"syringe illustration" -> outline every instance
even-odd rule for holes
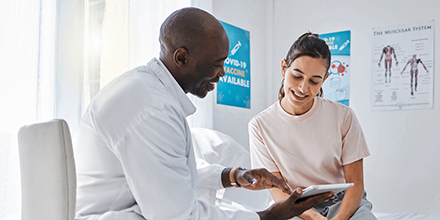
[[[348,39],[339,49],[339,51],[341,51],[347,46],[350,41]]]
[[[241,43],[239,40],[238,42],[231,51],[231,55],[234,55],[237,51],[241,45]]]

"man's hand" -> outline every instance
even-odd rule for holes
[[[251,190],[256,190],[269,189],[275,187],[281,189],[284,193],[291,194],[292,192],[291,190],[285,182],[272,174],[264,168],[259,169],[254,169],[248,170],[240,169],[235,172],[235,179],[238,184],[242,187]]]
[[[280,220],[289,219],[293,217],[297,216],[301,214],[305,211],[309,209],[334,197],[333,193],[326,193],[307,198],[307,199],[297,202],[302,193],[302,188],[296,188],[292,194],[286,199],[278,202],[272,205],[272,206],[265,210],[257,213],[260,217],[261,220]]]

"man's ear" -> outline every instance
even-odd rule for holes
[[[187,64],[188,60],[188,53],[186,49],[184,48],[177,48],[174,52],[173,56],[173,60],[177,67],[182,68],[184,68]]]

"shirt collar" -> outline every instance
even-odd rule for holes
[[[196,108],[187,96],[183,90],[177,82],[163,63],[158,58],[154,58],[146,65],[151,68],[155,74],[163,84],[167,90],[180,104],[186,117],[193,114],[196,110]]]

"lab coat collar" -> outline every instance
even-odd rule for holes
[[[193,114],[196,110],[196,108],[187,96],[183,90],[168,70],[165,66],[159,59],[155,58],[154,58],[146,65],[150,68],[163,84],[172,97],[176,97],[175,98],[180,104],[186,117]]]

